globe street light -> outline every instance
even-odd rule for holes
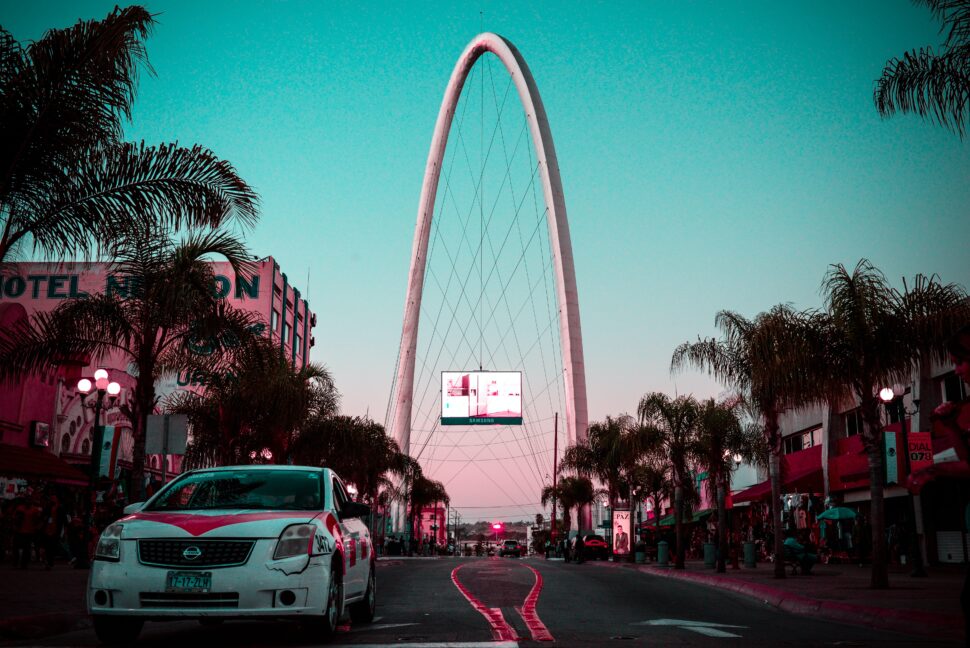
[[[92,435],[90,486],[93,494],[99,473],[103,443],[103,430],[100,423],[101,412],[103,408],[105,395],[110,396],[109,406],[113,404],[120,393],[121,387],[119,383],[109,380],[108,373],[105,369],[97,369],[94,374],[94,382],[88,378],[81,378],[77,384],[77,390],[81,395],[82,407],[90,407],[94,409],[94,423]],[[87,397],[93,393],[94,397],[94,404],[88,404]]]
[[[897,396],[893,387],[884,387],[879,392],[879,396],[885,406],[888,418],[894,409],[901,425],[900,443],[902,447],[904,458],[904,469],[907,476],[911,474],[911,467],[906,416],[916,414],[919,410],[919,399],[913,399],[914,410],[910,411],[906,409],[903,400],[904,393]],[[910,575],[914,577],[927,577],[923,564],[920,537],[917,528],[918,523],[915,496],[909,492],[910,510],[912,517],[912,524],[909,543],[912,549],[907,553],[912,557],[913,567]]]

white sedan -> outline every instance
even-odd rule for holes
[[[372,622],[376,606],[375,556],[365,519],[370,509],[349,499],[342,481],[329,469],[293,466],[237,466],[190,471],[175,479],[148,501],[126,507],[126,516],[109,526],[99,539],[88,583],[87,602],[99,640],[110,645],[135,641],[146,620],[197,618],[202,623],[238,618],[282,618],[302,620],[317,638],[332,636],[346,608],[355,622]]]

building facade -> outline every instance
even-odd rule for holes
[[[94,415],[90,400],[86,403],[76,389],[78,378],[92,376],[96,369],[106,368],[110,379],[121,384],[121,392],[116,399],[106,399],[106,408],[101,415],[101,423],[114,438],[115,459],[121,467],[130,466],[132,448],[131,425],[123,412],[134,388],[133,370],[123,353],[114,353],[97,362],[65,364],[47,375],[33,375],[15,383],[0,383],[0,446],[32,447],[42,449],[73,464],[87,465],[90,460]],[[313,334],[316,318],[298,289],[294,287],[271,256],[254,263],[254,272],[248,277],[237,277],[228,262],[212,262],[214,278],[213,293],[236,308],[253,312],[262,322],[263,332],[280,345],[281,352],[297,367],[307,364],[311,347],[315,344]],[[0,277],[0,328],[9,328],[18,321],[40,312],[50,312],[65,300],[97,293],[107,293],[124,298],[135,288],[129,278],[112,272],[107,264],[67,262],[63,263],[9,263]],[[198,377],[183,373],[162,378],[156,384],[160,411],[164,409],[166,399],[179,390],[198,390],[204,388]],[[161,472],[163,457],[154,455],[146,457],[146,470],[157,475]],[[168,456],[166,467],[167,474],[176,474],[180,467],[180,457]]]

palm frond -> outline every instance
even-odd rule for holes
[[[902,57],[891,59],[886,65],[874,91],[874,101],[878,111],[884,117],[889,117],[898,112],[910,112],[932,119],[942,126],[955,132],[962,138],[965,134],[970,114],[970,45],[964,45],[959,49],[938,54],[930,47],[904,53]],[[961,30],[970,29],[966,23],[961,23]]]

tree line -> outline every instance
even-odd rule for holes
[[[861,436],[869,467],[873,559],[870,585],[874,588],[889,587],[884,495],[885,482],[884,426],[880,411],[879,389],[913,380],[913,376],[928,375],[933,363],[947,361],[946,340],[970,320],[970,301],[963,286],[943,283],[937,276],[918,275],[898,289],[865,258],[851,270],[840,264],[830,266],[822,281],[823,308],[800,311],[782,303],[750,319],[727,309],[714,318],[722,336],[685,342],[672,352],[671,372],[691,368],[706,371],[730,390],[731,396],[724,401],[651,393],[640,399],[636,415],[611,416],[590,426],[586,439],[567,448],[559,465],[567,474],[554,491],[565,512],[593,501],[592,476],[601,485],[611,507],[620,499],[634,507],[646,497],[657,503],[669,498],[673,500],[677,542],[676,567],[683,568],[684,549],[683,526],[686,507],[698,498],[691,472],[704,470],[717,508],[720,547],[726,547],[725,496],[735,455],[768,467],[771,489],[775,576],[784,579],[780,465],[783,452],[779,419],[784,412],[821,404],[837,411],[858,406],[863,420]],[[542,493],[543,504],[552,499],[553,487],[547,486]],[[722,550],[717,569],[724,569]]]

